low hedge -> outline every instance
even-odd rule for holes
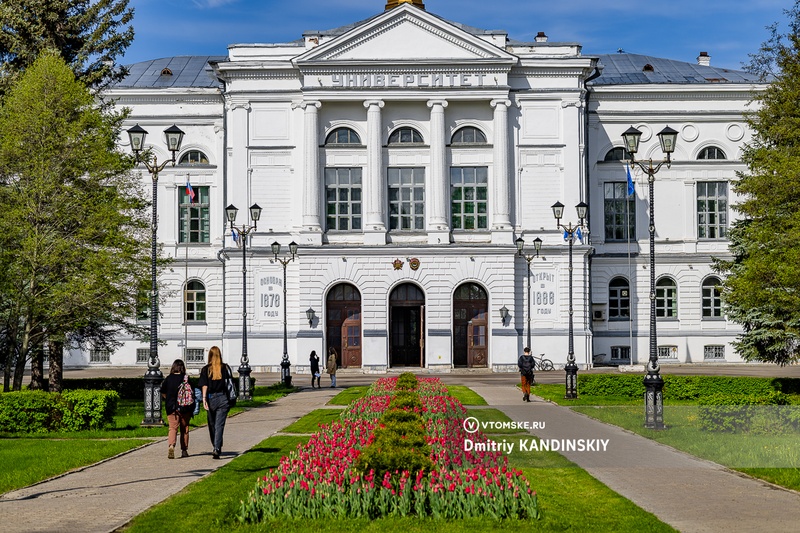
[[[788,407],[789,401],[785,394],[776,391],[772,391],[766,394],[723,394],[719,393],[706,396],[699,399],[699,419],[702,429],[709,431],[722,432],[745,432],[765,434],[783,433],[787,431],[797,431],[797,407]]]
[[[65,391],[60,394],[49,393],[44,391],[27,391],[0,393],[0,429],[12,433],[41,433],[65,431],[77,431],[89,429],[99,429],[111,424],[117,408],[119,394],[114,391],[99,391],[83,390]]]
[[[800,379],[794,378],[731,377],[721,376],[691,376],[663,375],[664,383],[664,399],[681,400],[695,400],[717,394],[732,396],[736,395],[767,396],[774,392],[793,393],[800,390]],[[615,375],[611,374],[578,374],[578,390],[581,395],[590,396],[606,396],[630,398],[641,398],[645,391],[642,374]]]
[[[120,377],[102,378],[70,378],[62,380],[62,390],[99,390],[114,391],[119,394],[120,399],[142,401],[144,397],[144,382],[142,377],[124,378]],[[190,376],[189,381],[194,388],[198,388],[199,376]],[[251,390],[255,388],[255,379],[251,377]]]

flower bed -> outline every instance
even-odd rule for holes
[[[446,387],[436,378],[419,379],[415,390],[423,407],[412,410],[422,416],[433,470],[415,472],[399,469],[377,477],[374,470],[366,472],[357,469],[358,456],[373,441],[376,428],[386,428],[380,421],[397,389],[398,378],[383,378],[376,381],[364,397],[354,402],[343,412],[339,421],[323,427],[310,440],[281,461],[279,467],[260,479],[246,501],[241,503],[238,519],[245,523],[280,517],[305,518],[336,517],[347,518],[393,516],[426,516],[449,519],[489,516],[496,519],[515,518],[537,518],[539,514],[536,494],[520,471],[508,468],[507,458],[498,452],[465,451],[463,421],[466,411],[458,401],[447,395]],[[474,440],[486,440],[480,432],[468,436]],[[401,385],[406,391],[409,378],[401,376]]]

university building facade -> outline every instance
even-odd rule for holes
[[[210,345],[221,345],[225,360],[236,366],[241,355],[244,284],[250,363],[256,370],[278,370],[283,351],[285,308],[289,356],[295,372],[307,368],[309,352],[337,348],[341,366],[375,373],[409,366],[444,372],[461,367],[512,371],[530,333],[534,354],[544,353],[559,366],[567,362],[569,310],[569,247],[550,207],[558,201],[566,206],[562,223],[580,223],[574,206],[584,201],[589,206],[583,238],[573,244],[572,287],[575,358],[581,368],[600,362],[635,363],[647,360],[649,305],[648,203],[646,176],[631,167],[636,192],[629,196],[621,133],[632,125],[644,132],[638,158],[662,160],[656,134],[667,125],[680,132],[672,166],[659,172],[655,185],[656,259],[659,354],[665,362],[741,361],[730,344],[741,330],[722,313],[712,257],[726,257],[735,172],[745,170],[738,155],[750,136],[742,116],[758,83],[746,73],[712,67],[703,53],[694,64],[631,54],[583,55],[580,44],[552,42],[541,32],[533,42],[517,42],[501,31],[485,31],[441,19],[417,1],[392,5],[368,20],[332,30],[307,32],[291,44],[231,44],[227,56],[166,58],[131,65],[129,76],[108,93],[119,105],[130,108],[129,127],[137,123],[150,133],[146,142],[160,161],[170,157],[160,133],[174,123],[186,133],[176,166],[161,171],[158,184],[158,238],[172,265],[161,274],[160,357],[163,363],[182,356],[191,364],[201,364]],[[123,346],[114,353],[71,352],[64,364],[146,365],[149,343],[123,338]],[[250,205],[258,204],[263,212],[243,251],[224,215],[228,204],[240,208],[236,225],[246,222]],[[289,242],[297,242],[298,255],[283,268],[271,251],[273,241],[282,244],[281,258],[287,258]],[[519,237],[531,257],[535,238],[543,241],[540,253],[529,261],[517,253]]]

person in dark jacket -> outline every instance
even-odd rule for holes
[[[208,413],[208,426],[209,434],[213,448],[212,455],[213,459],[220,459],[223,443],[223,435],[229,408],[225,379],[233,378],[231,368],[222,362],[221,349],[213,345],[209,350],[208,357],[208,364],[201,369],[199,384],[202,391],[203,405]]]
[[[518,360],[518,365],[521,376],[521,386],[523,394],[523,401],[530,402],[530,396],[531,388],[534,378],[534,372],[535,362],[531,354],[531,349],[527,346]]]
[[[321,379],[319,361],[319,357],[313,349],[310,354],[310,369],[312,376],[312,389],[315,388],[315,379],[316,381],[317,387],[321,389]]]
[[[168,458],[173,460],[178,433],[180,434],[181,457],[188,457],[189,429],[189,423],[195,407],[194,403],[184,406],[178,406],[178,391],[186,375],[186,369],[183,360],[177,358],[173,363],[169,374],[163,381],[161,385],[161,393],[165,406],[169,425],[168,442]]]

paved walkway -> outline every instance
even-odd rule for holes
[[[189,484],[210,473],[314,409],[322,407],[338,390],[326,388],[320,390],[305,390],[229,418],[226,425],[222,460],[213,460],[207,429],[202,427],[190,433],[189,458],[168,460],[166,438],[106,461],[27,488],[3,494],[0,498],[0,528],[4,533],[25,532],[105,532],[114,531],[145,510],[179,491]]]
[[[730,532],[798,531],[800,524],[800,494],[737,473],[716,464],[699,459],[614,426],[602,423],[566,408],[536,398],[533,403],[526,404],[521,401],[521,394],[514,386],[473,386],[475,391],[486,399],[490,406],[498,408],[514,421],[545,422],[545,428],[530,431],[541,439],[608,439],[607,452],[565,452],[561,453],[612,489],[683,533]],[[577,494],[581,487],[573,487]],[[537,453],[516,451],[512,453]]]

